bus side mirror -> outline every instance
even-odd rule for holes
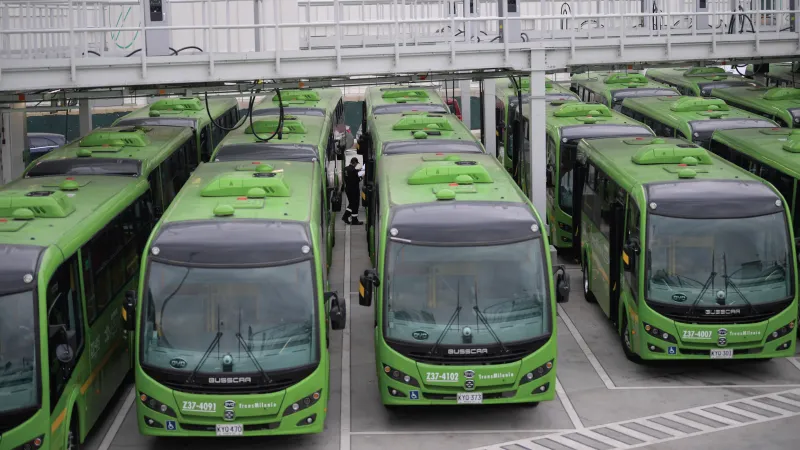
[[[329,314],[332,330],[341,330],[345,328],[346,320],[346,305],[345,300],[339,298],[336,292],[329,292],[325,293],[325,303],[330,302],[330,310]]]
[[[556,299],[557,303],[563,303],[568,302],[569,298],[570,290],[570,277],[568,273],[567,274],[564,265],[560,265],[556,271]]]
[[[376,273],[374,270],[366,270],[359,280],[359,304],[363,306],[371,306],[373,291],[373,287],[378,287],[380,283]]]
[[[69,344],[63,343],[56,346],[56,356],[59,361],[66,366],[70,365],[74,359],[74,352],[72,348]]]
[[[125,299],[123,305],[122,312],[122,316],[125,330],[131,331],[135,330],[135,317],[136,295],[136,290],[128,290],[125,294]]]
[[[629,238],[623,249],[627,253],[629,253],[634,255],[639,254],[640,250],[640,246],[638,238],[633,237]]]

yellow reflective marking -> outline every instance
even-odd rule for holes
[[[105,367],[109,362],[114,352],[120,345],[123,339],[118,339],[105,355],[100,363],[92,372],[86,382],[82,385],[80,391],[83,396],[89,388]]]
[[[66,408],[61,411],[61,412],[56,418],[53,423],[51,427],[51,433],[55,432],[61,425],[65,419],[66,415]]]
[[[359,284],[359,293],[363,298],[365,295],[365,290],[364,286],[360,283]]]
[[[622,256],[623,260],[625,264],[630,264],[630,261],[628,256],[626,252],[623,251]]]
[[[366,200],[366,196],[365,191],[362,190],[361,193],[361,198],[364,200]]]

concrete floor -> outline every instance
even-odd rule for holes
[[[268,438],[172,440],[139,436],[134,415],[132,386],[123,386],[103,421],[85,443],[88,450],[247,449],[255,447],[320,450],[404,450],[415,448],[467,450],[483,447],[502,449],[548,448],[553,450],[574,449],[641,448],[652,450],[687,449],[748,449],[756,446],[767,449],[799,449],[800,442],[800,358],[751,363],[730,362],[635,365],[624,357],[618,338],[597,306],[584,301],[580,284],[580,271],[577,266],[567,265],[572,281],[572,293],[569,303],[560,305],[558,327],[559,359],[557,400],[532,408],[513,406],[425,408],[391,411],[383,407],[377,392],[372,333],[373,309],[358,306],[357,278],[369,265],[363,226],[346,227],[337,219],[335,260],[330,279],[341,297],[348,298],[348,325],[345,331],[334,332],[331,341],[331,394],[324,434],[312,436]],[[652,439],[644,443],[613,446],[597,432],[592,435],[601,442],[575,438],[575,431],[597,429],[603,426],[700,407],[787,391],[793,391],[780,399],[791,403],[772,418],[763,413],[746,422],[732,421],[724,427],[707,427],[698,433],[685,433],[674,439]]]

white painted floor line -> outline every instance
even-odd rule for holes
[[[800,394],[800,388],[769,394],[765,394],[695,407],[687,409],[669,412],[574,430],[557,432],[476,448],[472,450],[496,450],[507,449],[516,444],[524,448],[529,448],[533,445],[548,446],[547,440],[558,443],[571,450],[582,450],[587,448],[588,439],[600,442],[611,448],[606,450],[639,448],[686,438],[692,438],[716,432],[729,430],[781,419],[800,416],[800,412],[787,409],[795,405],[785,402],[782,407],[765,404],[758,400],[781,400],[786,393]],[[642,431],[633,430],[634,423],[641,430],[653,429],[663,433],[664,439],[645,435]],[[718,408],[734,415],[738,414],[741,419],[733,419],[708,410],[712,408]],[[710,426],[700,422],[691,415],[699,416],[716,422],[717,426]],[[757,413],[745,410],[736,404],[761,408],[764,413]],[[637,444],[629,444],[620,440],[624,436],[641,441]],[[606,436],[610,430],[621,434],[620,439]],[[770,417],[765,415],[767,411],[772,411],[780,415]],[[685,431],[676,427],[691,427],[692,431]],[[584,444],[579,441],[578,435],[582,436]],[[657,419],[663,419],[660,424]]]
[[[744,388],[748,388],[752,389],[757,388],[772,389],[770,388],[781,389],[791,389],[800,387],[800,384],[745,384],[741,385],[733,384],[728,385],[694,385],[672,386],[615,386],[612,390],[646,390],[669,389],[721,389]]]
[[[135,385],[130,388],[122,406],[118,412],[111,426],[107,432],[97,450],[108,450],[122,425],[128,413],[133,406],[136,395]]]
[[[350,278],[351,266],[351,253],[350,249],[351,229],[348,225],[346,228],[344,244],[344,282],[343,286],[344,292],[344,298],[347,302],[347,307],[346,324],[343,331],[342,344],[341,381],[340,446],[340,450],[350,450],[351,446],[351,382],[350,375],[351,325],[351,313],[352,309],[350,290],[351,282]]]
[[[451,430],[423,431],[417,430],[379,431],[359,431],[349,433],[352,435],[449,435],[478,434],[502,434],[535,433],[548,434],[575,431],[571,429],[537,429],[531,430],[517,429],[495,430],[459,430],[449,429]]]
[[[570,419],[573,425],[577,429],[581,429],[585,428],[581,420],[574,407],[569,399],[558,378],[556,378],[556,386],[555,386],[557,395]]]
[[[796,368],[799,370],[800,370],[800,358],[796,357],[789,357],[785,359]]]
[[[615,389],[615,385],[602,366],[574,325],[565,311],[560,305],[557,305],[558,312],[571,334],[574,338],[596,372],[608,389]]]

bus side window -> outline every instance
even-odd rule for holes
[[[202,155],[202,159],[204,162],[208,162],[213,151],[215,144],[209,137],[211,133],[211,128],[213,127],[217,128],[212,124],[203,128],[200,133],[200,143]]]
[[[600,208],[600,232],[608,239],[610,239],[610,228],[612,217],[612,207],[617,199],[617,192],[619,189],[615,182],[609,177],[601,171],[598,170],[598,189],[601,203]]]
[[[584,184],[583,199],[583,209],[592,222],[594,226],[598,226],[599,222],[598,214],[597,214],[599,203],[597,200],[597,184],[596,182],[597,172],[593,164],[589,161],[587,164],[587,171],[586,180]]]
[[[66,344],[72,348],[74,356],[73,361],[77,361],[84,347],[84,325],[79,293],[79,287],[77,268],[77,258],[74,254],[54,272],[47,286],[46,297],[47,301],[48,339],[48,353],[50,364],[50,407],[52,412],[59,402],[59,398],[66,386],[69,378],[63,376],[70,367],[60,362],[56,355],[57,345]]]
[[[163,214],[165,209],[165,205],[162,184],[161,182],[162,178],[160,174],[163,169],[163,162],[161,166],[157,167],[149,176],[148,179],[150,186],[150,191],[153,197],[152,202],[153,214],[157,221]]]
[[[321,227],[320,237],[321,236],[319,244],[320,248],[320,263],[323,268],[322,276],[323,280],[323,289],[324,291],[328,290],[327,282],[328,278],[327,240],[328,236],[329,216],[329,211],[326,198],[327,194],[325,191],[320,195],[321,199],[320,223]]]
[[[639,227],[640,213],[638,208],[632,196],[628,198],[628,214],[626,222],[625,243],[626,246],[635,242],[638,247],[641,248],[640,237],[640,225]],[[638,255],[632,251],[625,251],[628,260],[626,264],[624,256],[623,258],[625,278],[628,283],[632,297],[638,304],[638,280],[639,276],[638,269]]]

